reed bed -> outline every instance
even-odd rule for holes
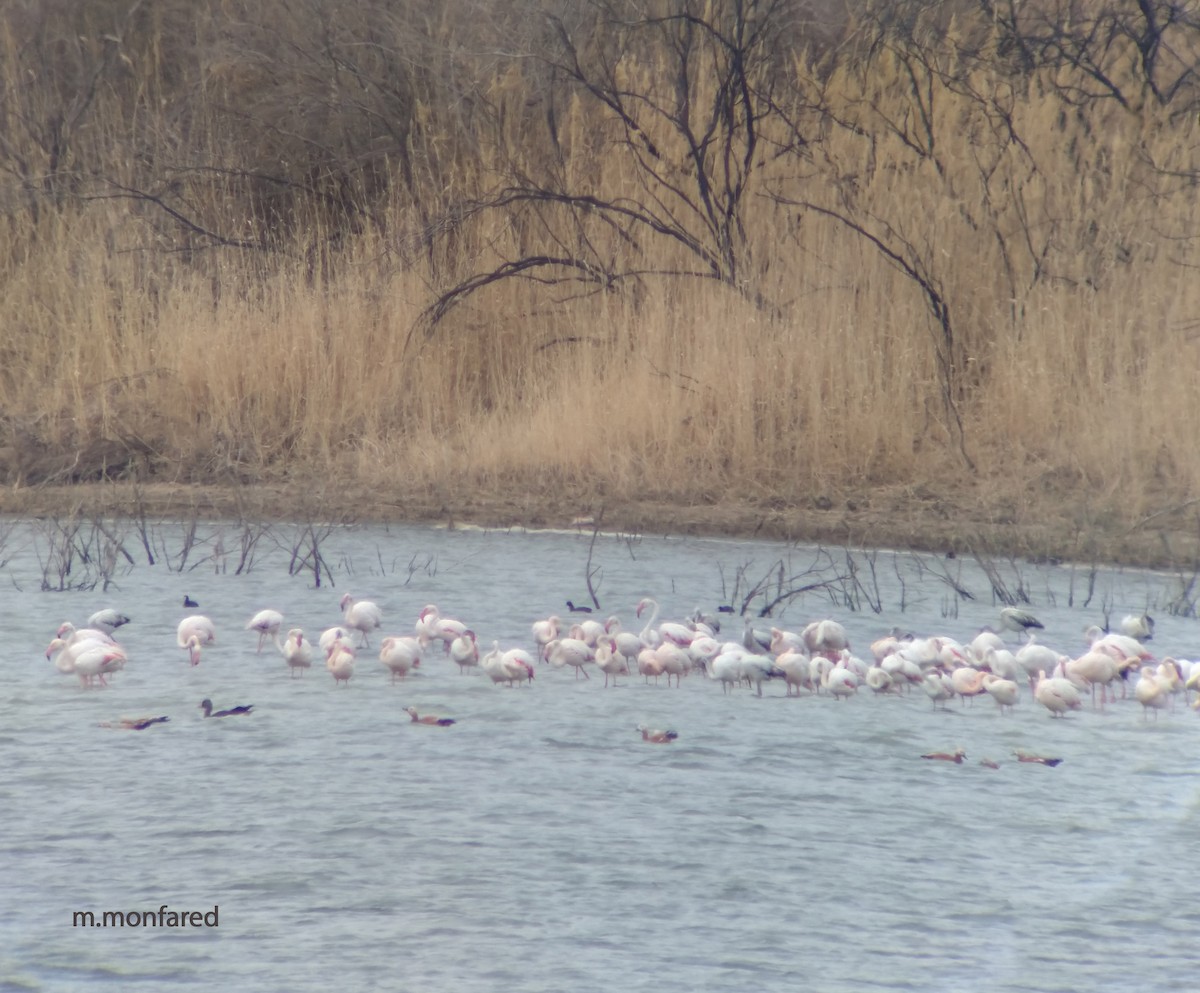
[[[452,103],[444,67],[412,76],[380,135],[369,133],[363,112],[324,100],[316,127],[345,131],[297,163],[285,127],[256,145],[254,107],[305,106],[312,80],[234,47],[227,27],[163,2],[127,31],[120,52],[80,53],[102,84],[63,145],[75,157],[65,166],[29,124],[75,105],[46,65],[18,73],[36,30],[12,15],[5,29],[5,93],[23,93],[24,116],[5,103],[7,179],[0,180],[0,468],[14,486],[114,477],[201,483],[343,479],[365,487],[607,501],[650,499],[705,506],[740,500],[775,506],[860,498],[886,487],[976,503],[994,516],[1032,520],[1074,506],[1081,522],[1137,522],[1200,493],[1200,409],[1188,397],[1200,373],[1199,120],[1178,101],[1075,101],[1056,70],[1003,73],[981,20],[896,44],[862,4],[838,28],[861,43],[775,58],[766,68],[823,102],[760,121],[733,227],[736,274],[704,272],[695,252],[643,225],[632,236],[603,213],[553,199],[502,202],[515,177],[615,204],[652,204],[704,243],[694,181],[669,122],[647,113],[643,134],[676,172],[654,179],[623,122],[577,87],[550,96],[534,61],[474,60],[468,81],[478,104]],[[600,285],[553,266],[487,282],[430,320],[430,306],[452,286],[536,254],[597,259],[625,276]],[[674,80],[644,54],[615,72],[650,105],[668,106]],[[420,20],[429,52],[461,29],[448,16]],[[373,38],[379,51],[395,44],[422,5],[391,5],[395,34]],[[696,103],[713,99],[703,76],[694,80]],[[931,306],[931,289],[949,313],[950,332]]]

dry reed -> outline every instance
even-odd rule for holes
[[[522,254],[579,250],[659,273],[695,271],[697,258],[666,238],[633,243],[599,216],[545,204],[475,212],[422,237],[444,206],[489,197],[516,173],[552,172],[567,187],[613,202],[655,196],[619,122],[578,93],[558,105],[553,157],[535,108],[547,97],[518,64],[475,68],[495,115],[464,144],[438,125],[428,78],[409,81],[404,162],[381,152],[344,195],[357,205],[348,223],[328,194],[341,183],[325,147],[315,182],[294,162],[288,174],[306,196],[255,200],[239,177],[170,170],[169,161],[228,162],[226,108],[240,86],[256,100],[272,67],[211,41],[189,62],[209,90],[190,99],[187,127],[128,95],[133,89],[177,99],[190,70],[166,65],[162,26],[90,110],[79,164],[51,195],[46,149],[12,118],[5,123],[28,174],[0,189],[0,329],[0,447],[11,484],[57,478],[38,461],[48,451],[71,457],[98,438],[119,441],[140,455],[125,471],[185,482],[345,476],[366,485],[717,504],[733,500],[806,505],[818,494],[855,494],[886,486],[972,494],[1000,514],[1036,517],[1050,500],[1134,520],[1200,492],[1199,416],[1186,397],[1200,370],[1197,164],[1198,120],[1150,100],[1126,111],[1111,101],[1074,109],[1047,75],[1030,74],[1023,89],[981,66],[943,65],[915,83],[904,53],[834,61],[812,78],[830,109],[812,149],[772,158],[765,147],[787,140],[768,120],[739,215],[746,285],[679,275],[645,276],[608,289],[504,278],[464,298],[430,333],[421,316],[439,290]],[[836,214],[917,258],[953,311],[955,341],[948,343],[919,284]],[[128,157],[133,135],[157,165],[161,193],[221,240],[182,230],[147,196],[110,198],[119,183],[146,193],[147,178]],[[662,99],[654,65],[627,65],[627,84]],[[7,31],[5,90],[19,87],[12,28]],[[295,151],[268,144],[246,152],[245,167]],[[700,223],[676,202],[662,207],[693,232]],[[52,117],[56,94],[48,84],[33,96]],[[650,137],[667,150],[676,137],[662,123]],[[338,105],[324,104],[321,127],[336,127]],[[435,18],[425,25],[433,39],[453,27]],[[921,106],[930,114],[924,139],[914,124]],[[374,138],[353,136],[364,157]]]

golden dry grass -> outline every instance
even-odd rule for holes
[[[695,257],[647,236],[636,252],[595,217],[517,207],[481,214],[423,252],[404,248],[451,190],[468,197],[494,190],[515,161],[532,169],[543,156],[544,126],[520,112],[528,82],[510,65],[488,83],[489,99],[515,109],[468,154],[444,154],[424,175],[392,173],[370,216],[332,235],[326,210],[293,207],[282,248],[173,251],[154,203],[59,196],[32,203],[9,189],[1,222],[0,453],[10,484],[67,479],[88,444],[118,441],[138,456],[125,470],[161,482],[292,481],[443,494],[505,492],[594,505],[608,501],[801,506],[888,491],[945,495],[946,506],[993,519],[1060,520],[1068,507],[1081,529],[1111,520],[1130,525],[1200,494],[1199,408],[1188,401],[1200,369],[1198,124],[1148,100],[1133,111],[1109,103],[1077,112],[1037,75],[1024,92],[976,67],[957,72],[1008,109],[1024,148],[1002,139],[984,104],[930,78],[933,148],[916,151],[914,90],[904,61],[885,55],[869,65],[838,64],[820,83],[840,121],[808,156],[760,157],[741,210],[754,297],[707,278],[655,276],[591,295],[509,279],[468,297],[428,334],[420,316],[439,290],[518,254],[561,249],[563,231],[630,265],[692,271]],[[564,105],[558,122],[563,184],[610,200],[646,198],[646,183],[612,119],[578,97]],[[919,287],[859,234],[802,203],[840,212],[921,261],[951,307],[956,339],[950,349]],[[191,203],[215,226],[268,224],[205,183]],[[197,122],[197,151],[215,155],[217,124]],[[114,104],[94,111],[116,141],[124,126]],[[209,77],[232,87],[238,73],[213,57]],[[654,71],[638,65],[633,82],[653,92]],[[436,181],[424,203],[411,184]]]

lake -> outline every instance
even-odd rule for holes
[[[1027,694],[1010,717],[984,699],[935,711],[925,695],[786,698],[781,682],[728,694],[699,672],[676,688],[624,676],[616,689],[542,663],[529,687],[509,690],[430,651],[418,672],[394,685],[377,659],[379,633],[409,634],[425,603],[471,624],[482,644],[532,648],[531,622],[588,600],[589,578],[604,609],[636,631],[635,603],[654,595],[666,620],[748,599],[753,610],[779,597],[774,622],[793,630],[824,616],[845,624],[857,655],[891,628],[970,640],[983,624],[996,625],[1001,593],[1018,594],[1044,622],[1044,642],[1080,655],[1085,627],[1149,609],[1158,623],[1150,646],[1157,656],[1200,654],[1188,576],[724,540],[394,527],[45,520],[0,523],[7,685],[2,701],[0,983],[19,990],[347,990],[563,991],[662,990],[1190,990],[1195,988],[1200,718],[1185,705],[1147,721],[1131,697],[1055,720]],[[257,655],[248,617],[268,606],[311,635],[340,622],[339,599],[346,592],[378,602],[385,618],[344,689],[319,665],[295,680],[272,647]],[[132,618],[117,634],[130,660],[107,689],[86,690],[43,657],[56,627],[113,606]],[[73,927],[77,912],[158,912],[216,913],[218,926]],[[187,594],[218,627],[196,668],[174,640]],[[99,727],[124,715],[169,715],[170,722],[135,733]],[[250,716],[204,721],[197,705],[205,696],[219,708],[253,703]],[[453,716],[452,728],[413,725],[403,707]],[[644,744],[637,724],[678,731],[672,745]],[[1057,768],[1014,762],[1016,748],[1064,758]],[[964,764],[921,761],[921,753],[962,747]],[[741,620],[726,614],[723,636],[741,637]]]

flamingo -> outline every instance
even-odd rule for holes
[[[940,672],[935,670],[925,674],[922,681],[922,687],[927,696],[931,699],[934,710],[938,707],[939,703],[943,704],[955,694],[949,679]]]
[[[968,667],[963,667],[952,670],[950,678],[954,691],[961,699],[972,698],[984,692],[984,672]]]
[[[804,628],[801,634],[810,655],[822,654],[834,661],[842,650],[849,650],[850,646],[847,633],[841,624],[830,619],[824,619],[810,623]]]
[[[1061,717],[1069,710],[1078,709],[1082,706],[1078,691],[1068,679],[1055,677],[1047,679],[1043,669],[1038,675],[1034,688],[1034,698],[1051,712],[1052,717]]]
[[[510,687],[521,680],[530,685],[534,677],[535,662],[532,656],[521,648],[515,647],[509,649],[502,653],[501,659],[504,666],[510,674]]]
[[[552,641],[547,647],[547,659],[553,665],[560,668],[564,665],[570,665],[576,669],[576,680],[581,672],[585,678],[591,679],[584,667],[588,663],[594,661],[594,650],[580,639],[575,637],[569,637]]]
[[[774,627],[770,629],[771,635],[768,651],[775,656],[781,655],[788,650],[806,651],[806,645],[802,634]]]
[[[343,612],[343,622],[344,626],[360,632],[360,647],[369,646],[369,633],[381,627],[382,621],[382,612],[375,602],[364,600],[357,601],[350,593],[345,593],[340,600],[340,608]]]
[[[277,648],[282,652],[283,648],[279,638],[279,633],[283,620],[283,614],[278,611],[270,609],[265,609],[257,612],[246,624],[246,629],[255,631],[259,634],[256,654],[260,654],[267,638],[271,636]]]
[[[282,653],[293,677],[311,667],[312,661],[312,652],[311,643],[304,639],[302,628],[294,628],[289,630],[287,639],[282,648]]]
[[[636,662],[639,673],[644,676],[644,680],[647,684],[653,675],[656,685],[663,672],[663,666],[654,649],[648,647],[641,650],[638,654]]]
[[[1101,686],[1100,709],[1103,709],[1111,684],[1121,676],[1120,668],[1116,659],[1106,652],[1093,649],[1076,659],[1067,659],[1061,663],[1062,674],[1079,688],[1090,690],[1094,708],[1096,704],[1096,685]]]
[[[126,655],[117,647],[93,642],[84,644],[74,659],[74,670],[84,687],[92,687],[92,679],[98,679],[101,686],[107,686],[104,676],[123,667]]]
[[[985,659],[989,650],[1006,650],[1006,644],[1003,638],[990,627],[983,627],[970,643],[968,647],[973,657],[978,660]]]
[[[560,629],[560,618],[556,615],[552,615],[546,619],[534,621],[531,627],[535,643],[539,646],[539,657],[544,661],[546,657],[546,646],[552,641],[559,637]]]
[[[177,643],[179,647],[189,649],[189,655],[194,651],[190,641],[195,638],[195,657],[192,664],[198,664],[198,648],[215,642],[215,627],[211,619],[203,615],[189,615],[180,622],[177,629]]]
[[[88,619],[87,623],[89,627],[101,629],[111,636],[118,627],[131,622],[129,617],[112,608],[107,608],[93,613]]]
[[[787,695],[794,695],[799,696],[801,686],[811,691],[814,689],[810,666],[810,661],[807,655],[802,652],[794,650],[787,650],[776,658],[775,664],[784,674]]]
[[[326,658],[326,667],[335,681],[335,686],[340,683],[347,685],[354,672],[356,657],[354,648],[346,642],[339,639],[332,644]]]
[[[426,648],[433,639],[442,640],[445,653],[449,653],[451,644],[467,630],[467,626],[462,622],[454,619],[441,617],[438,607],[431,604],[424,607],[420,613],[415,626],[415,632],[422,648]]]
[[[735,686],[740,684],[742,677],[742,658],[743,650],[738,649],[734,651],[724,651],[717,655],[706,663],[705,668],[710,679],[718,681],[722,684],[722,691],[725,695]]]
[[[417,637],[407,636],[390,636],[383,639],[379,654],[380,661],[391,672],[391,682],[404,679],[411,670],[420,666],[420,645]]]
[[[766,656],[747,653],[741,658],[741,677],[756,687],[758,697],[762,698],[762,685],[764,681],[774,678],[785,678],[785,672]]]
[[[449,650],[450,658],[460,667],[460,674],[465,672],[468,667],[479,665],[479,652],[475,632],[467,628],[451,642]]]
[[[679,686],[683,674],[689,670],[691,663],[691,657],[685,649],[670,641],[664,641],[654,650],[654,654],[661,664],[663,673],[667,676],[669,687],[671,683],[671,676],[675,677],[677,687]]]
[[[223,718],[231,716],[240,716],[250,714],[254,705],[241,705],[213,712],[213,704],[209,698],[202,700],[199,706],[204,712],[204,718]]]
[[[670,743],[674,741],[679,737],[677,732],[673,730],[666,730],[650,729],[644,725],[639,725],[635,730],[641,733],[643,742],[662,744]]]
[[[532,680],[534,668],[533,658],[524,650],[517,648],[502,652],[498,641],[493,641],[493,649],[481,658],[479,663],[484,672],[497,684],[505,682],[512,688],[517,680]]]
[[[822,675],[822,684],[837,700],[843,700],[857,693],[858,678],[852,670],[843,666],[835,666]]]
[[[983,681],[983,688],[997,703],[1002,715],[1006,706],[1011,710],[1015,705],[1019,696],[1020,690],[1018,683],[1010,679],[1003,678],[993,673],[985,673]]]
[[[609,677],[612,676],[612,686],[617,687],[617,676],[621,674],[628,675],[629,671],[627,660],[616,648],[615,639],[610,637],[595,647],[594,658],[595,664],[605,675],[605,687],[609,686]]]
[[[456,723],[455,719],[430,715],[419,715],[416,709],[410,706],[403,709],[411,718],[411,722],[423,725],[443,726],[450,726]]]
[[[351,637],[351,631],[345,627],[335,626],[324,630],[320,636],[318,642],[318,646],[323,654],[327,655],[335,642],[342,641],[349,641]]]
[[[894,678],[881,666],[877,665],[869,668],[865,677],[865,681],[868,687],[877,694],[890,693],[894,688]]]
[[[646,610],[651,608],[651,616],[640,634],[643,641],[650,647],[656,647],[663,641],[668,641],[680,647],[687,648],[697,633],[686,625],[675,622],[664,622],[655,627],[660,611],[660,606],[655,599],[647,597],[640,600],[636,607],[635,614],[639,619]]]
[[[85,651],[97,646],[115,650],[120,650],[113,642],[98,639],[84,638],[72,641],[57,637],[51,641],[46,650],[45,655],[48,660],[53,656],[56,669],[61,673],[67,675],[76,674],[76,658]]]

